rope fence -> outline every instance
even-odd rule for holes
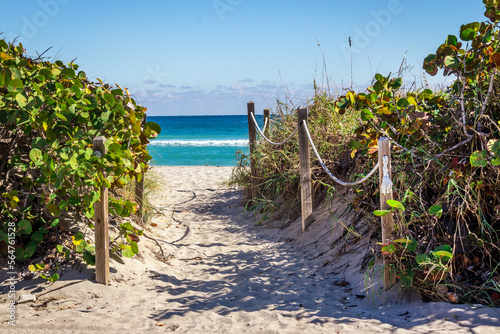
[[[345,182],[334,176],[330,170],[326,166],[318,152],[310,134],[307,123],[308,111],[307,107],[299,107],[297,110],[297,126],[290,136],[286,140],[277,143],[270,140],[265,134],[269,132],[269,108],[264,111],[264,130],[260,129],[256,120],[253,102],[248,102],[247,106],[248,116],[249,135],[251,178],[252,199],[257,197],[257,186],[256,163],[253,153],[254,153],[256,141],[257,131],[264,140],[272,145],[278,146],[286,143],[298,132],[300,168],[301,206],[302,216],[302,229],[304,232],[314,220],[313,211],[313,203],[311,186],[310,149],[311,147],[321,166],[329,176],[333,180],[340,185],[352,187],[363,183],[373,176],[377,170],[379,171],[380,199],[380,206],[381,210],[389,210],[390,208],[386,201],[393,199],[392,187],[391,152],[391,142],[389,138],[381,137],[378,142],[378,161],[371,171],[363,178],[354,182]],[[381,217],[382,233],[382,243],[387,244],[393,241],[394,222],[392,213]],[[384,258],[384,286],[386,290],[395,285],[395,278],[390,276],[389,265],[389,259]]]
[[[261,130],[255,118],[255,116],[252,112],[251,116],[253,123],[254,121],[255,128],[262,138],[270,144],[275,146],[279,146],[284,144],[288,142],[297,132],[298,130],[297,128],[290,134],[288,138],[281,142],[274,142],[269,139],[265,134],[263,130]],[[268,125],[268,118],[265,118],[264,129],[266,129]]]
[[[379,168],[379,161],[375,166],[366,176],[359,180],[354,182],[346,182],[342,181],[333,175],[329,169],[327,168],[319,154],[310,135],[307,125],[304,120],[304,126],[305,132],[307,136],[311,146],[320,164],[323,168],[326,173],[330,176],[330,178],[339,184],[345,186],[355,186],[361,184],[369,179]]]

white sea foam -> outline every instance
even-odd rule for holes
[[[164,147],[175,146],[248,146],[248,140],[153,140],[147,145],[154,146],[160,146]]]

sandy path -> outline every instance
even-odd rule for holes
[[[141,257],[121,263],[111,260],[112,283],[108,286],[92,283],[93,270],[69,271],[50,287],[39,279],[18,283],[18,294],[31,294],[39,296],[36,302],[17,305],[17,325],[14,330],[4,322],[0,326],[0,333],[22,333],[35,332],[80,333],[134,333],[143,332],[208,333],[451,333],[500,333],[497,310],[473,310],[469,307],[437,303],[424,304],[419,302],[405,303],[398,300],[378,306],[360,294],[359,284],[343,287],[333,284],[339,279],[324,265],[324,258],[314,255],[314,246],[303,247],[297,230],[296,225],[284,230],[255,227],[255,220],[245,216],[241,192],[221,185],[228,179],[231,169],[226,167],[156,167],[152,170],[160,176],[164,188],[154,194],[153,202],[163,213],[153,220],[158,226],[146,232],[157,239],[171,258],[167,263],[158,260],[158,247],[150,239],[141,239]],[[2,303],[0,310],[0,320],[7,319],[6,307]]]

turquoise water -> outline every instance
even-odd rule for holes
[[[236,166],[236,153],[239,149],[248,154],[248,124],[246,115],[235,115],[231,116],[150,116],[147,120],[158,123],[162,129],[162,133],[147,146],[153,158],[152,165],[175,166],[195,166],[199,165],[220,166]],[[262,124],[262,115],[257,115],[258,122]]]

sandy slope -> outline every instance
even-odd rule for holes
[[[366,250],[361,244],[353,251],[346,248],[341,228],[323,208],[317,213],[318,219],[305,234],[300,232],[300,218],[284,228],[255,227],[255,219],[245,216],[241,192],[221,185],[229,176],[232,169],[225,167],[154,167],[153,172],[160,176],[164,188],[154,194],[154,202],[163,213],[153,220],[158,225],[145,232],[160,242],[170,260],[162,262],[158,247],[151,239],[141,238],[141,256],[121,263],[111,259],[111,285],[105,286],[93,283],[93,269],[66,271],[58,282],[50,286],[39,279],[18,283],[18,296],[29,294],[37,296],[36,302],[17,304],[17,326],[13,328],[7,324],[6,285],[2,285],[2,303],[0,307],[0,333],[140,333],[170,332],[181,333],[421,333],[500,333],[499,312],[494,309],[474,309],[469,306],[434,303],[409,302],[390,294],[380,297],[375,286],[367,298],[360,265]],[[344,287],[334,284],[343,280],[351,283]]]

